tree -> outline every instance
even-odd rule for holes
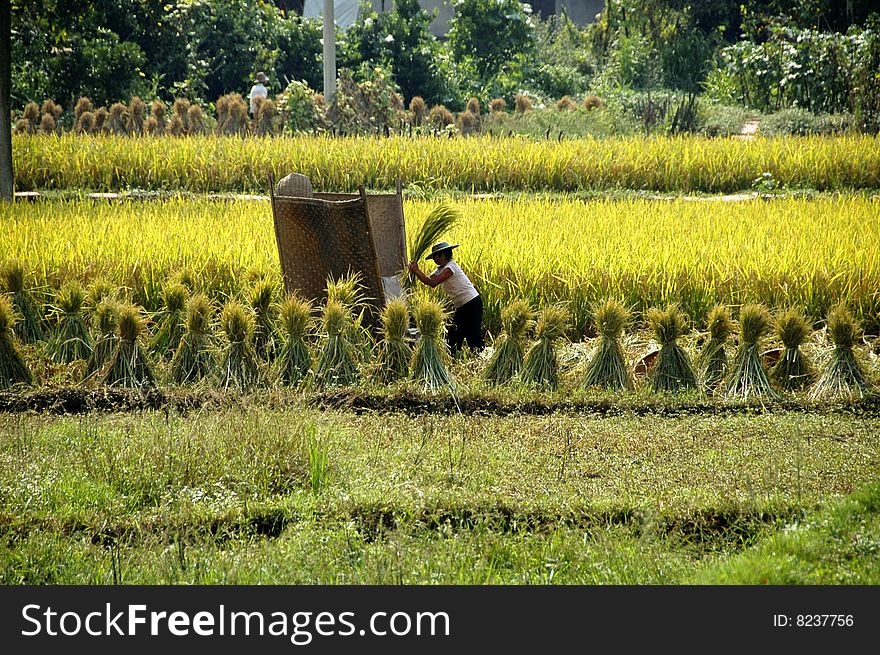
[[[10,101],[11,89],[11,4],[10,0],[0,0],[0,200],[9,201],[13,199],[14,180],[13,173],[11,135],[11,105]]]

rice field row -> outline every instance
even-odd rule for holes
[[[17,190],[66,189],[118,190],[123,189],[266,192],[270,173],[277,180],[293,170],[308,175],[317,189],[355,192],[360,184],[373,189],[392,189],[399,177],[404,184],[432,190],[505,191],[576,191],[632,189],[678,192],[732,192],[750,188],[756,179],[769,172],[775,185],[823,190],[880,188],[880,149],[877,136],[793,137],[744,141],[695,137],[629,137],[597,140],[592,138],[538,142],[516,137],[497,138],[486,136],[459,139],[302,136],[243,140],[235,137],[138,138],[66,135],[56,136],[14,136],[13,153]]]
[[[451,201],[464,218],[447,237],[462,244],[455,255],[486,298],[488,330],[497,335],[501,309],[517,297],[527,299],[535,309],[553,302],[566,302],[572,319],[572,337],[592,332],[591,304],[607,296],[614,297],[635,312],[638,323],[648,308],[677,301],[699,327],[714,304],[737,306],[754,301],[774,308],[792,304],[819,321],[836,302],[845,301],[869,334],[877,334],[880,319],[880,201],[843,195],[819,200],[784,199],[725,203],[660,202],[645,200],[470,199]],[[161,305],[161,291],[168,277],[183,270],[196,288],[219,300],[238,294],[266,273],[281,281],[269,202],[172,199],[149,202],[111,202],[81,200],[11,204],[0,207],[0,219],[6,228],[0,236],[0,263],[20,258],[51,301],[50,291],[72,277],[86,283],[101,277],[114,284],[130,288],[132,300],[155,312]],[[412,200],[404,203],[408,230],[411,235],[436,202]]]

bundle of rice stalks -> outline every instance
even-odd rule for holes
[[[92,351],[93,344],[83,317],[82,311],[85,295],[80,285],[76,282],[69,282],[59,290],[53,311],[58,318],[58,325],[49,346],[49,352],[53,361],[60,363],[71,363],[80,359],[87,359]]]
[[[358,359],[364,359],[368,358],[372,338],[370,332],[364,325],[365,314],[369,309],[368,303],[375,299],[366,296],[362,273],[358,271],[335,279],[331,276],[327,281],[328,302],[332,301],[337,302],[347,309],[351,314],[351,320],[347,322],[347,329],[346,338],[355,349]]]
[[[86,376],[90,376],[102,370],[112,358],[119,344],[119,338],[117,334],[119,315],[119,306],[113,299],[106,299],[99,302],[93,317],[93,325],[98,335],[92,353],[87,362]]]
[[[759,345],[760,339],[767,334],[771,326],[771,318],[766,306],[752,304],[741,307],[739,322],[741,342],[727,377],[726,386],[726,395],[730,398],[740,398],[745,400],[753,396],[765,396],[776,399],[777,395],[772,388],[760,354]]]
[[[447,368],[450,358],[444,337],[447,316],[439,302],[420,296],[413,305],[413,317],[419,332],[419,337],[413,352],[411,366],[413,379],[422,382],[425,390],[435,391],[441,387],[452,382]]]
[[[159,358],[171,357],[179,347],[183,333],[184,312],[186,307],[188,295],[187,289],[182,283],[172,283],[165,286],[162,293],[164,307],[157,319],[157,328],[150,345],[152,352]]]
[[[649,310],[647,316],[648,322],[661,346],[660,352],[651,374],[651,383],[654,391],[677,391],[697,387],[697,376],[689,355],[676,341],[688,328],[688,318],[676,304],[671,304],[664,310],[653,308]]]
[[[409,255],[410,261],[421,261],[430,250],[431,246],[440,240],[440,236],[456,224],[461,219],[458,210],[442,203],[430,211],[411,241],[409,248]],[[410,287],[415,281],[415,275],[411,273],[406,278]]]
[[[19,319],[13,323],[13,331],[23,343],[30,344],[44,339],[43,321],[32,295],[26,287],[26,276],[23,264],[18,261],[10,261],[4,267],[2,273],[3,290],[11,294],[11,301]]]
[[[627,367],[619,339],[630,318],[630,312],[616,300],[606,299],[593,308],[594,319],[600,335],[600,342],[596,353],[587,366],[584,381],[585,387],[600,386],[606,389],[619,390],[633,389],[633,381]]]
[[[212,331],[214,309],[209,299],[203,294],[195,294],[187,301],[184,317],[184,332],[171,362],[171,378],[180,385],[197,382],[205,378],[214,368],[216,364]]]
[[[287,385],[294,385],[300,382],[307,374],[311,368],[311,356],[305,338],[310,329],[312,322],[312,303],[296,296],[291,296],[281,305],[280,316],[283,333],[283,341],[276,360],[280,379]]]
[[[256,351],[267,360],[273,359],[275,355],[275,331],[274,326],[275,318],[275,300],[276,286],[270,278],[265,277],[258,280],[251,290],[250,303],[255,315],[254,347]]]
[[[819,379],[810,394],[810,399],[815,400],[846,398],[852,399],[864,397],[870,390],[870,385],[854,350],[860,331],[859,325],[846,306],[840,304],[833,307],[827,315],[828,332],[834,345],[834,350]]]
[[[337,300],[328,300],[323,311],[323,327],[325,334],[323,348],[315,367],[315,381],[318,386],[347,385],[353,384],[358,378],[357,355],[355,348],[349,340],[354,320],[350,309]]]
[[[553,389],[558,385],[559,369],[555,344],[557,340],[563,337],[568,326],[569,314],[567,310],[560,306],[553,305],[545,308],[541,313],[537,321],[535,329],[536,340],[526,354],[520,376],[523,382],[527,383],[548,386]]]
[[[816,372],[811,362],[801,350],[800,347],[810,335],[811,328],[802,312],[792,308],[784,311],[776,321],[776,332],[784,347],[783,353],[771,372],[772,378],[784,389],[792,391],[803,389],[815,380]]]
[[[724,378],[727,372],[727,357],[725,347],[727,340],[735,329],[728,308],[718,304],[709,311],[708,319],[709,339],[706,343],[699,357],[698,362],[703,381],[707,389],[714,390]]]
[[[108,281],[102,278],[95,278],[89,285],[86,292],[84,307],[87,313],[94,314],[98,306],[102,301],[115,295],[115,289]]]
[[[0,295],[0,389],[8,389],[18,384],[33,385],[35,379],[17,349],[13,337],[15,324],[19,318],[12,302],[6,295]]]
[[[255,327],[255,316],[235,300],[230,300],[225,304],[220,317],[220,324],[226,338],[221,354],[219,373],[219,385],[223,390],[235,389],[242,393],[251,390],[259,381],[259,372],[256,353],[253,347],[252,340]]]
[[[140,307],[132,305],[122,305],[118,311],[118,334],[119,338],[116,349],[107,367],[103,378],[105,383],[112,386],[120,386],[128,388],[139,388],[155,386],[155,377],[145,351],[141,348],[140,339],[145,329],[145,320]]]
[[[379,342],[373,379],[380,384],[389,384],[407,377],[409,372],[409,366],[413,355],[412,348],[406,338],[409,325],[409,311],[406,303],[401,300],[392,300],[385,305],[380,314],[383,330],[383,339]]]
[[[511,380],[520,370],[524,364],[527,333],[534,324],[534,316],[528,301],[517,299],[501,311],[502,332],[492,356],[483,373],[483,379],[496,384],[503,384]]]

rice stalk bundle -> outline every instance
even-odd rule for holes
[[[832,354],[810,394],[810,400],[842,399],[846,398],[850,399],[863,398],[870,390],[871,386],[859,361],[854,350],[861,328],[846,306],[841,303],[830,309],[827,318],[828,332],[834,345]]]
[[[257,356],[252,343],[255,326],[255,315],[234,299],[227,301],[221,313],[220,320],[221,328],[225,335],[225,342],[221,352],[218,386],[225,390],[233,389],[243,393],[247,392],[259,383],[259,368],[257,362]]]
[[[82,314],[85,295],[80,285],[76,282],[69,282],[59,290],[54,308],[54,312],[58,318],[58,323],[54,334],[49,346],[49,350],[52,360],[58,363],[71,363],[80,359],[84,360],[88,358],[92,351],[92,340]]]
[[[791,391],[803,389],[814,381],[816,377],[816,372],[812,363],[806,355],[801,351],[800,347],[810,335],[811,329],[803,313],[796,309],[790,308],[781,313],[776,322],[776,330],[777,336],[783,344],[784,350],[779,360],[771,371],[772,378],[781,388]]]
[[[633,388],[633,380],[628,370],[619,339],[630,318],[630,312],[616,300],[606,299],[595,306],[593,311],[595,320],[600,336],[600,341],[597,351],[587,366],[583,384],[587,387],[599,386],[611,390],[627,390]]]
[[[647,320],[653,330],[661,348],[651,375],[651,383],[654,391],[680,391],[697,387],[697,377],[690,356],[676,341],[688,328],[688,318],[676,304],[671,304],[664,310],[653,308],[648,311]]]
[[[14,327],[19,317],[15,310],[12,300],[4,295],[0,295],[0,389],[8,389],[18,384],[33,385],[34,381],[33,375],[18,351],[14,339]]]
[[[172,357],[174,352],[178,349],[183,333],[184,312],[186,308],[188,293],[187,289],[183,284],[175,282],[165,286],[162,293],[163,301],[163,309],[157,320],[158,326],[151,342],[151,350],[159,358]]]
[[[375,299],[368,297],[365,292],[365,286],[363,282],[363,276],[360,270],[337,278],[329,277],[327,281],[327,302],[333,301],[337,302],[351,312],[351,320],[346,322],[347,328],[346,339],[352,345],[359,360],[368,358],[372,338],[370,332],[364,325],[363,321],[367,308],[367,304]]]
[[[114,295],[115,289],[108,281],[103,278],[97,278],[91,282],[87,288],[84,304],[85,311],[90,314],[94,314],[99,304],[105,299]]]
[[[279,373],[279,377],[285,384],[293,386],[300,382],[308,373],[311,369],[312,363],[310,352],[305,340],[312,323],[312,303],[294,295],[289,297],[282,305],[280,311],[280,316],[283,335],[283,341],[279,349],[276,364]]]
[[[410,261],[419,261],[423,259],[433,245],[439,241],[442,235],[460,221],[460,214],[457,209],[445,204],[441,204],[432,209],[428,214],[414,235],[409,247],[409,255]],[[411,272],[405,279],[411,287],[415,281],[415,275]]]
[[[267,277],[263,277],[256,282],[251,290],[250,303],[255,315],[255,328],[253,340],[255,351],[268,361],[275,357],[275,299],[276,287],[273,281]]]
[[[525,359],[526,341],[527,333],[534,323],[534,315],[528,302],[519,298],[501,310],[502,333],[497,345],[483,373],[483,378],[495,384],[503,384],[508,382],[518,374],[522,367]]]
[[[86,376],[94,375],[103,369],[113,357],[119,344],[119,335],[117,334],[119,317],[119,306],[113,299],[106,299],[99,302],[94,314],[93,321],[94,327],[98,336],[93,350],[87,362]]]
[[[4,290],[11,294],[11,301],[19,319],[13,323],[13,331],[23,343],[30,344],[42,341],[45,337],[43,326],[43,321],[32,295],[26,287],[26,275],[24,265],[19,261],[10,261],[3,267],[2,280]]]
[[[429,298],[421,297],[415,301],[412,309],[414,321],[419,332],[419,336],[412,356],[411,371],[412,379],[422,383],[425,390],[434,392],[443,386],[449,386],[452,381],[447,368],[450,358],[444,337],[447,316],[441,304]]]
[[[171,361],[171,377],[174,382],[181,385],[197,382],[207,377],[215,368],[216,361],[212,329],[214,308],[207,296],[200,293],[188,298],[184,317],[184,332]]]
[[[748,304],[741,308],[739,321],[741,342],[737,351],[726,380],[726,397],[747,400],[751,397],[765,396],[771,398],[777,398],[778,394],[773,390],[760,354],[759,345],[761,338],[767,334],[771,327],[771,317],[766,307],[761,304]]]
[[[541,313],[535,327],[536,340],[531,346],[526,354],[520,376],[524,383],[546,386],[552,389],[558,385],[559,373],[559,368],[555,343],[565,334],[569,320],[569,313],[565,308],[557,305],[547,306]]]
[[[731,319],[728,307],[721,305],[717,305],[710,310],[708,317],[709,338],[700,354],[698,362],[704,384],[707,389],[714,390],[726,377],[728,364],[726,350],[726,343],[735,327]]]
[[[139,388],[155,386],[155,377],[150,363],[146,353],[141,347],[140,340],[145,328],[145,320],[140,307],[132,305],[122,305],[118,311],[118,334],[119,338],[116,349],[106,369],[103,379],[105,383],[111,386],[120,386],[128,388]]]
[[[407,304],[401,300],[391,300],[385,305],[380,314],[383,330],[383,338],[378,345],[378,349],[373,377],[375,381],[381,384],[389,384],[407,377],[411,360],[413,355],[413,350],[406,338],[409,325],[409,312]]]
[[[349,385],[355,383],[358,378],[357,354],[355,348],[348,338],[352,329],[351,325],[354,321],[351,309],[337,300],[328,300],[323,311],[322,322],[325,335],[323,347],[315,367],[315,381],[318,386]]]

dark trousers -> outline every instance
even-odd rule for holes
[[[453,323],[449,328],[447,334],[447,340],[450,350],[454,355],[466,342],[469,347],[476,352],[482,350],[484,343],[482,324],[483,318],[483,302],[481,296],[477,296],[456,310],[453,315]]]

